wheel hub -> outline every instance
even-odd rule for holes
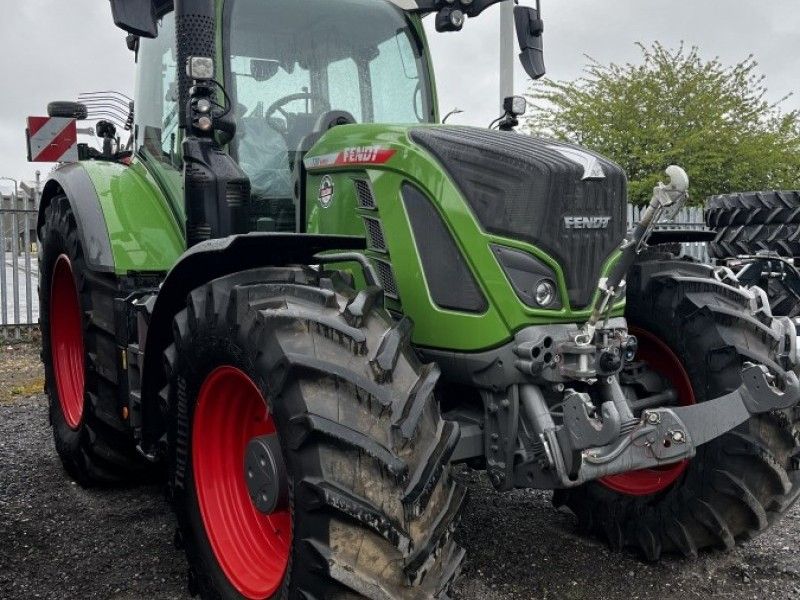
[[[193,419],[192,446],[193,477],[198,506],[209,543],[226,578],[241,595],[250,600],[259,600],[272,597],[280,587],[289,562],[292,538],[292,517],[288,502],[281,506],[281,490],[288,486],[284,469],[284,484],[276,484],[282,462],[275,424],[259,389],[248,375],[233,366],[220,366],[207,376],[199,391]],[[256,508],[245,466],[252,458],[255,462],[254,477],[264,484],[251,486],[257,493],[266,486],[267,501],[273,495],[278,499],[272,512],[268,514]],[[261,459],[266,457],[265,467],[261,467]]]
[[[273,433],[252,438],[248,444],[245,455],[244,473],[249,495],[256,508],[262,513],[268,515],[280,509],[285,509],[288,505],[288,480],[277,433]]]

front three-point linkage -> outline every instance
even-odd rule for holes
[[[624,290],[626,274],[644,248],[656,224],[663,218],[674,218],[687,198],[688,178],[682,168],[673,166],[666,170],[671,183],[658,185],[641,221],[629,234],[620,246],[620,256],[610,275],[599,282],[599,293],[589,320],[571,339],[557,344],[561,358],[558,373],[567,379],[573,378],[595,386],[603,401],[597,409],[589,394],[566,389],[563,404],[563,426],[555,427],[551,420],[539,429],[547,441],[549,462],[563,487],[571,487],[610,475],[666,465],[695,456],[697,447],[735,428],[755,415],[791,407],[800,402],[800,386],[796,375],[791,371],[782,373],[780,382],[762,365],[749,364],[742,372],[742,385],[732,392],[700,404],[683,407],[659,408],[651,402],[639,408],[642,414],[637,418],[621,387],[617,374],[626,354],[635,353],[635,337],[620,335],[618,319],[608,319],[614,300]],[[534,408],[528,412],[540,422],[544,411],[536,411],[536,399],[523,387],[523,404]],[[612,349],[616,349],[619,360],[615,361]]]

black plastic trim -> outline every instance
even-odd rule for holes
[[[685,229],[683,230],[657,230],[652,233],[648,241],[648,245],[656,245],[678,243],[707,242],[713,241],[717,234],[715,231],[707,230],[693,230]]]
[[[481,313],[486,311],[488,304],[454,239],[438,211],[425,194],[416,187],[408,183],[404,183],[401,192],[404,205],[409,218],[428,287],[434,302],[441,308],[472,313]]]

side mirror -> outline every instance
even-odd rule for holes
[[[155,38],[158,34],[156,8],[152,0],[110,0],[112,15],[115,25],[132,35],[147,38]]]
[[[537,0],[537,8],[533,8],[519,5],[514,7],[514,13],[516,29],[520,50],[519,58],[526,72],[532,79],[537,80],[546,74],[543,49],[543,33],[544,29],[539,0]]]

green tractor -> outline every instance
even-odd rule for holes
[[[554,502],[573,510],[585,531],[601,535],[615,548],[636,547],[651,561],[670,551],[692,556],[705,547],[731,547],[777,521],[800,495],[800,394],[796,329],[790,318],[773,316],[763,291],[742,286],[730,271],[682,259],[672,251],[692,233],[654,231],[687,197],[688,178],[679,167],[668,168],[669,181],[657,187],[641,225],[626,231],[626,176],[616,164],[588,150],[513,132],[520,102],[510,98],[499,130],[441,125],[422,18],[430,13],[439,31],[456,31],[496,0],[110,0],[115,23],[126,31],[138,64],[132,147],[120,148],[110,123],[102,123],[103,152],[80,146],[81,160],[56,168],[44,188],[39,217],[43,356],[56,449],[68,473],[82,485],[130,483],[165,473],[178,524],[176,542],[188,557],[190,590],[204,598],[445,598],[465,555],[453,537],[467,491],[458,478],[459,464],[484,470],[495,489],[554,489]],[[514,7],[522,63],[533,79],[544,74],[539,7]],[[50,117],[86,117],[85,105],[53,103]],[[463,73],[469,78],[469,52],[463,52]]]

